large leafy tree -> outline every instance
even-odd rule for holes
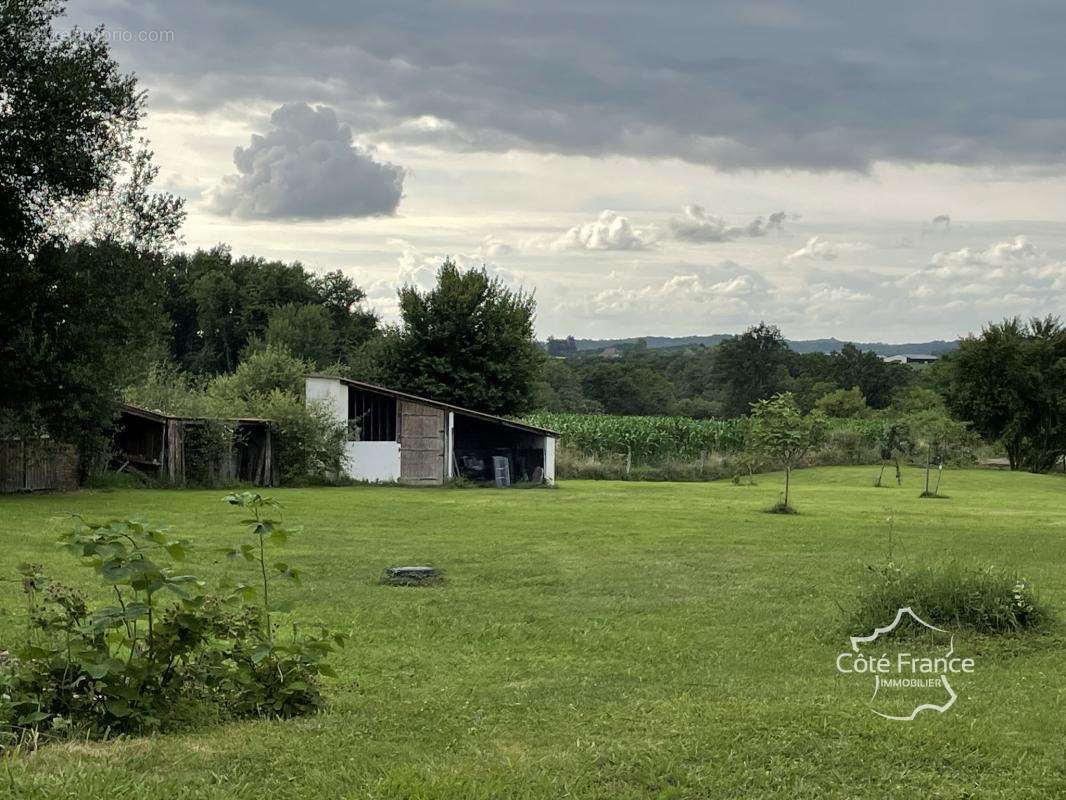
[[[322,306],[289,304],[276,308],[271,312],[266,333],[266,340],[268,344],[284,348],[298,358],[306,360],[321,370],[335,361],[336,349],[336,334],[329,311]]]
[[[58,0],[5,0],[0,5],[0,219],[0,244],[6,250],[29,254],[33,246],[49,234],[51,225],[67,203],[80,201],[105,187],[128,155],[129,134],[141,115],[141,100],[133,76],[121,74],[101,30],[89,32],[75,30],[59,36],[52,25],[64,8]]]
[[[378,332],[378,317],[374,312],[365,308],[362,303],[366,298],[366,294],[354,281],[338,270],[327,273],[315,281],[314,285],[321,305],[332,317],[336,351],[333,358],[344,361],[351,357],[354,351],[376,336]]]
[[[741,335],[723,342],[717,347],[714,360],[714,381],[721,389],[721,401],[723,413],[727,416],[736,417],[746,414],[754,402],[767,399],[781,392],[788,378],[788,367],[792,354],[778,327],[761,322],[746,331]]]
[[[607,413],[622,415],[655,415],[667,413],[675,401],[676,389],[666,377],[652,366],[641,361],[627,359],[619,362],[594,363],[583,381],[583,393]]]
[[[869,406],[876,409],[885,408],[890,404],[894,393],[901,387],[907,385],[911,377],[911,370],[904,365],[886,362],[873,351],[864,351],[848,342],[841,349],[830,356],[829,363],[830,374],[835,383],[843,389],[858,388]]]
[[[521,413],[532,406],[534,386],[544,355],[534,339],[533,323],[536,307],[534,296],[523,291],[510,289],[484,269],[461,270],[447,259],[439,268],[436,287],[426,292],[408,285],[399,292],[402,327],[389,351],[387,374],[397,387],[411,392],[489,412],[503,414]]]
[[[987,325],[979,335],[964,339],[956,352],[946,359],[941,371],[949,406],[956,416],[969,420],[984,438],[1001,440],[1013,469],[1022,468],[1037,472],[1047,471],[1066,451],[1066,330],[1057,318],[1049,317],[1023,323],[1018,317]]]
[[[377,317],[360,305],[366,294],[350,279],[338,271],[317,277],[302,265],[248,257],[234,258],[227,246],[173,256],[168,262],[167,311],[171,320],[172,358],[191,372],[208,375],[235,371],[247,347],[267,338],[323,365],[351,359],[358,348],[377,335]]]
[[[0,4],[0,371],[0,417],[23,432],[43,432],[89,445],[110,420],[119,386],[159,343],[158,331],[165,330],[161,314],[161,252],[182,223],[182,201],[148,191],[155,174],[150,153],[134,139],[144,100],[132,76],[121,74],[110,53],[102,31],[57,33],[53,25],[63,6],[51,0],[6,0]]]

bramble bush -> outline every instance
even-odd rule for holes
[[[306,633],[293,624],[289,635],[280,638],[271,615],[290,608],[270,597],[274,580],[299,581],[299,573],[284,562],[269,563],[268,546],[281,545],[294,530],[283,527],[277,502],[249,492],[227,496],[227,502],[252,511],[245,522],[251,538],[226,552],[253,563],[256,573],[252,581],[219,587],[218,593],[207,593],[202,579],[175,569],[191,550],[190,542],[134,519],[96,523],[77,518],[60,540],[62,547],[97,574],[113,601],[92,607],[82,592],[49,578],[41,565],[24,564],[19,568],[27,612],[26,639],[0,661],[0,745],[68,733],[94,737],[171,728],[193,718],[266,716],[287,717],[313,712],[323,704],[319,677],[335,675],[326,659],[347,637],[318,626]]]

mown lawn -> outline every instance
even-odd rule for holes
[[[1043,798],[1066,795],[1066,637],[1061,626],[1045,635],[998,639],[961,635],[957,648],[976,657],[976,672],[958,681],[959,701],[944,715],[924,713],[911,723],[889,722],[868,712],[868,684],[838,676],[833,660],[846,643],[841,624],[866,564],[886,559],[885,516],[894,515],[897,561],[962,560],[1017,567],[1066,621],[1066,478],[990,471],[948,471],[943,482],[948,501],[919,500],[920,472],[907,471],[904,488],[873,489],[870,467],[798,471],[794,478],[797,517],[761,513],[779,494],[778,476],[762,476],[757,486],[563,482],[557,490],[516,491],[379,488],[278,490],[288,517],[307,531],[286,548],[285,560],[306,572],[298,615],[352,630],[353,642],[338,661],[342,679],[329,687],[330,707],[320,715],[288,722],[258,721],[108,743],[66,743],[0,762],[0,793],[20,798],[487,798],[772,797]],[[92,577],[51,545],[68,512],[93,517],[140,514],[171,525],[203,548],[190,559],[213,577],[238,566],[216,562],[209,549],[241,538],[219,491],[123,491],[0,498],[0,575],[11,576],[20,560],[47,561],[54,576],[92,586]],[[432,589],[385,588],[374,584],[383,567],[428,562],[446,569],[448,585]],[[13,641],[20,599],[15,581],[0,583],[0,640]]]

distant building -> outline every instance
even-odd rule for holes
[[[883,357],[883,360],[887,363],[895,363],[911,365],[925,365],[933,363],[937,361],[939,357],[931,354],[900,354],[891,356]]]

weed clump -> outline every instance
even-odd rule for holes
[[[933,625],[966,629],[985,634],[1007,634],[1042,628],[1052,621],[1052,613],[1038,598],[1029,582],[1013,571],[991,567],[966,566],[955,563],[908,568],[890,561],[882,567],[869,566],[848,628],[855,632],[869,631],[892,620],[899,609],[908,607],[921,618]]]
[[[766,513],[788,515],[800,513],[793,506],[783,501],[778,502],[766,510]]]

